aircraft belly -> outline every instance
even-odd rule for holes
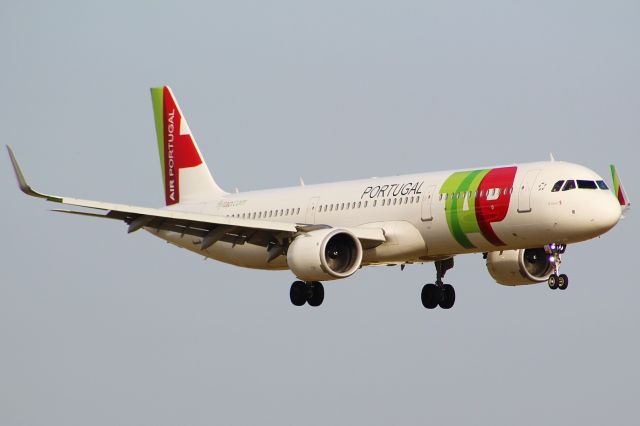
[[[217,242],[205,250],[201,250],[201,238],[168,231],[161,231],[149,230],[150,233],[179,247],[189,250],[202,256],[217,260],[226,263],[239,266],[256,269],[278,270],[287,269],[286,257],[280,256],[270,262],[267,263],[267,255],[266,248],[252,244],[234,244],[221,241]]]

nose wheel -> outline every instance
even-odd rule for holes
[[[455,290],[452,285],[443,283],[442,279],[447,271],[453,267],[453,258],[435,262],[437,276],[435,284],[427,284],[423,287],[421,295],[421,300],[424,307],[428,309],[433,309],[438,306],[443,309],[448,309],[452,308],[455,302]]]
[[[566,249],[566,245],[562,244],[555,244],[553,243],[545,246],[545,250],[549,256],[549,260],[553,268],[553,272],[548,279],[548,287],[553,290],[558,289],[563,290],[567,289],[570,280],[566,274],[559,274],[559,267],[562,262],[561,258]]]

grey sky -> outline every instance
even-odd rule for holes
[[[552,150],[556,158],[585,164],[609,179],[608,162],[617,163],[632,201],[640,199],[636,148],[640,135],[640,3],[635,1],[463,2],[393,1],[255,2],[40,2],[4,1],[0,6],[2,68],[0,113],[4,143],[12,144],[30,181],[45,192],[158,207],[163,199],[149,92],[150,85],[171,84],[217,182],[228,190],[294,185],[302,175],[306,183],[546,159]],[[121,223],[58,215],[47,210],[55,206],[20,195],[7,159],[2,153],[3,235],[0,292],[0,424],[7,425],[407,424],[636,424],[640,350],[636,244],[639,226],[636,212],[604,237],[569,248],[562,269],[572,278],[568,292],[552,292],[544,285],[510,289],[493,283],[480,255],[458,257],[446,280],[456,285],[457,301],[452,311],[425,311],[418,298],[422,285],[435,279],[434,265],[363,269],[347,280],[326,283],[326,299],[321,309],[293,308],[287,297],[292,274],[245,270],[201,259],[142,232],[129,236]]]

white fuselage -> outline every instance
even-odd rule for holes
[[[575,243],[601,235],[617,223],[621,215],[621,206],[611,191],[600,188],[580,188],[552,191],[553,186],[560,180],[603,181],[600,176],[586,167],[566,162],[552,161],[506,166],[406,175],[228,194],[206,202],[173,205],[168,209],[213,215],[302,224],[320,224],[335,227],[374,227],[383,229],[386,239],[383,244],[364,250],[363,265],[412,263],[437,260],[457,254],[540,247],[550,243]],[[216,260],[240,266],[264,269],[287,269],[287,258],[282,255],[268,263],[265,248],[241,241],[234,243],[220,241],[201,251],[200,238],[168,231],[147,230],[172,243]],[[483,183],[477,186],[484,175]]]

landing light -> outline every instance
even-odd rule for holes
[[[555,262],[555,257],[553,256],[549,256],[549,262],[553,262],[551,263]]]

